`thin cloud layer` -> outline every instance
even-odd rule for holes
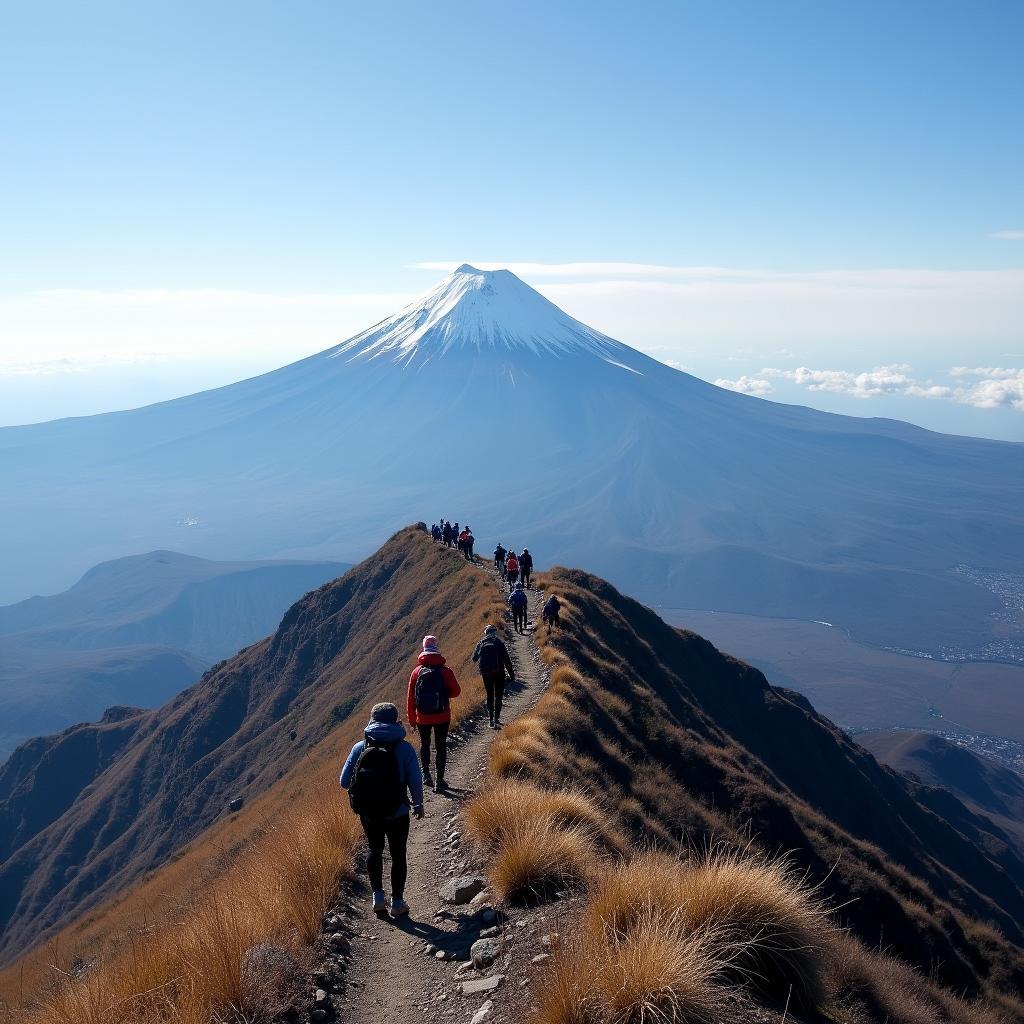
[[[922,380],[913,376],[912,367],[905,363],[875,367],[867,371],[853,371],[838,369],[814,369],[802,366],[792,369],[769,367],[762,368],[758,375],[745,375],[736,379],[720,378],[714,381],[717,386],[762,397],[775,391],[772,380],[784,380],[813,392],[826,392],[845,395],[865,400],[884,395],[899,395],[919,398],[948,400],[982,409],[1006,408],[1024,412],[1024,368],[954,366],[948,372],[954,383],[942,384],[930,379]]]
[[[763,397],[773,392],[774,388],[770,381],[766,379],[744,375],[736,379],[718,378],[713,382],[716,386],[746,394]]]

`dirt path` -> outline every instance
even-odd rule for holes
[[[409,845],[409,876],[406,893],[412,912],[406,920],[379,920],[369,912],[369,891],[365,876],[361,874],[326,931],[347,936],[347,969],[331,974],[330,965],[319,981],[327,991],[312,1019],[349,1021],[360,1024],[376,1021],[402,1023],[470,1019],[488,995],[459,995],[456,971],[486,923],[486,906],[448,907],[441,903],[438,890],[449,878],[476,873],[455,833],[462,834],[461,811],[482,777],[489,747],[496,733],[488,727],[485,708],[463,720],[450,736],[447,774],[450,790],[443,794],[426,793],[426,817],[421,822],[413,819]],[[544,600],[538,590],[530,591],[527,635],[514,635],[510,651],[516,670],[517,685],[506,690],[502,721],[508,724],[535,704],[547,685],[547,673],[531,636]],[[492,568],[487,566],[496,587],[502,586]],[[436,955],[426,947],[436,947]]]

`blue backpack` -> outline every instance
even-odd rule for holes
[[[509,598],[509,603],[512,608],[518,610],[524,609],[528,603],[528,598],[525,591],[517,590],[512,592]]]

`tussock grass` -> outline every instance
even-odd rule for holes
[[[55,970],[34,1006],[8,1018],[27,1024],[136,1024],[165,1021],[174,1024],[201,1024],[230,1019],[264,1022],[285,1011],[299,993],[298,984],[323,915],[349,870],[359,838],[356,818],[344,813],[333,787],[324,787],[283,817],[197,899],[184,904],[154,928],[126,935],[116,950],[77,977],[71,972]],[[282,969],[274,971],[246,969],[247,958],[256,947],[276,948]]]
[[[628,933],[611,935],[582,929],[576,939],[559,953],[540,993],[536,1024],[708,1024],[722,1020],[719,980],[724,966],[721,956],[722,944],[706,931],[689,932],[680,918],[670,919],[651,906],[636,916]]]
[[[933,983],[914,968],[892,955],[869,950],[847,933],[839,933],[833,937],[828,959],[828,981],[831,999],[834,1003],[868,1015],[871,1020],[884,1020],[894,1024],[1013,1024],[1024,1019],[1024,1002],[1005,993],[991,991],[983,1001],[966,999]]]
[[[714,848],[687,864],[680,877],[679,903],[690,927],[723,929],[741,949],[734,963],[758,988],[771,995],[784,998],[791,989],[794,1000],[805,1006],[815,1006],[823,1000],[824,951],[828,941],[825,907],[816,890],[808,885],[787,860],[742,851]]]
[[[600,859],[594,832],[584,825],[561,827],[553,822],[525,820],[506,830],[490,864],[489,875],[493,887],[500,898],[517,905],[532,905],[549,900],[561,892],[577,890],[585,886],[593,876]]]
[[[795,1001],[811,1007],[823,999],[824,956],[829,938],[822,903],[786,861],[718,846],[688,861],[657,852],[642,854],[608,872],[594,888],[586,914],[586,928],[606,934],[611,942],[632,934],[638,921],[663,920],[670,931],[682,924],[691,932],[706,934],[712,944],[720,943],[722,960],[729,963],[730,974],[773,996],[784,999],[791,992]]]
[[[465,826],[468,834],[478,845],[492,851],[501,847],[510,835],[520,828],[523,820],[569,827],[580,825],[587,827],[596,835],[604,835],[609,817],[584,792],[575,789],[557,790],[546,789],[520,780],[504,778],[496,781],[484,790],[468,805],[465,815]]]

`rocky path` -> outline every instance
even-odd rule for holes
[[[490,743],[497,734],[487,726],[486,708],[466,718],[450,736],[447,774],[450,790],[443,794],[426,793],[426,817],[420,822],[413,819],[409,845],[409,877],[405,896],[413,909],[406,920],[379,920],[369,912],[369,890],[364,874],[327,919],[323,944],[328,951],[314,979],[318,988],[310,1019],[316,1021],[381,1022],[498,1021],[487,998],[503,985],[519,984],[484,966],[490,945],[497,954],[506,923],[493,906],[478,869],[462,846],[461,812],[483,775]],[[528,592],[530,600],[527,635],[515,635],[510,650],[516,669],[517,684],[506,691],[502,720],[507,724],[537,703],[547,683],[547,673],[531,635],[544,599],[537,590]],[[440,898],[446,882],[450,889],[462,889],[457,905]],[[477,947],[479,971],[473,969],[469,948],[481,938],[495,938]]]

